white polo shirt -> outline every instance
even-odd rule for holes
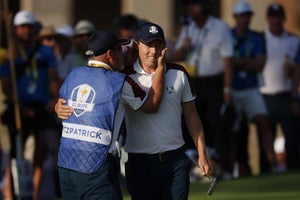
[[[161,101],[159,109],[157,113],[145,113],[138,110],[134,110],[129,107],[134,107],[136,108],[140,106],[141,99],[138,97],[141,92],[132,90],[139,87],[148,93],[149,89],[152,84],[152,78],[154,74],[147,74],[141,67],[138,61],[133,65],[133,73],[128,76],[139,86],[128,85],[128,80],[123,89],[126,94],[122,94],[123,98],[127,99],[125,103],[125,116],[127,131],[127,136],[125,146],[125,151],[132,153],[146,153],[150,154],[172,150],[176,149],[184,145],[184,140],[183,140],[181,124],[182,110],[181,104],[184,102],[188,102],[192,101],[196,98],[193,94],[187,77],[182,66],[171,64],[166,64],[165,84],[163,97]],[[131,102],[131,105],[126,107],[126,102]],[[136,94],[133,97],[132,94]]]
[[[289,33],[285,32],[280,36],[274,36],[267,28],[265,31],[266,44],[267,58],[265,66],[263,71],[264,85],[259,90],[264,94],[273,94],[290,91],[292,90],[292,83],[290,79],[285,79],[284,64],[286,54],[292,61],[298,56],[297,53],[300,41],[298,37]]]
[[[189,26],[183,26],[179,37],[175,47],[176,51],[182,47],[184,39],[188,36],[191,40],[191,47],[189,50],[186,60],[187,63],[192,66],[196,66],[197,70],[197,76],[207,76],[218,75],[224,71],[224,67],[223,58],[227,57],[231,57],[233,54],[233,50],[232,39],[229,27],[226,23],[214,17],[210,16],[203,28],[198,27],[195,21],[191,20]]]

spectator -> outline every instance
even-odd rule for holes
[[[135,32],[138,26],[139,22],[138,18],[135,15],[131,14],[126,14],[121,16],[118,21],[118,25],[119,37],[121,38],[134,39]]]
[[[136,61],[137,57],[136,51],[132,48],[134,40],[135,32],[139,24],[139,19],[134,15],[130,14],[126,14],[126,15],[121,16],[118,21],[118,27],[119,37],[122,38],[126,38],[130,40],[130,43],[127,45],[122,47],[122,51],[124,56],[124,63],[126,66],[129,65],[133,64]]]
[[[43,145],[42,134],[42,130],[47,127],[49,116],[54,105],[52,100],[57,98],[58,84],[55,71],[56,63],[55,57],[52,49],[36,42],[35,28],[36,20],[32,12],[23,10],[17,13],[13,19],[13,23],[15,27],[15,38],[17,52],[18,54],[15,60],[17,80],[17,90],[19,99],[19,103],[21,107],[22,131],[23,145],[29,135],[33,133],[35,138],[35,149],[33,163],[34,170],[33,175],[33,199],[37,199],[42,175],[42,165],[46,155],[46,150]],[[2,83],[3,91],[7,97],[7,108],[5,118],[6,123],[10,131],[10,136],[12,147],[12,156],[14,157],[16,153],[15,136],[16,132],[13,115],[14,111],[11,82],[10,77],[10,71],[9,64],[7,63],[0,67],[0,74]]]
[[[274,138],[276,135],[276,125],[280,124],[282,128],[285,139],[286,160],[288,169],[292,169],[299,168],[300,164],[299,151],[298,153],[299,146],[296,141],[299,141],[299,132],[296,131],[297,121],[296,117],[299,112],[299,106],[297,100],[297,95],[299,83],[299,79],[296,80],[297,71],[300,63],[300,55],[299,46],[300,42],[299,37],[288,32],[284,28],[284,24],[286,17],[285,9],[279,4],[275,3],[269,5],[266,11],[266,18],[268,25],[264,32],[266,41],[267,58],[263,72],[263,76],[265,84],[259,88],[262,93],[267,107],[267,108],[270,125]]]
[[[74,66],[80,66],[81,63],[75,63],[76,59],[74,59],[75,55],[72,51],[74,47],[74,44],[72,38],[74,35],[74,29],[71,25],[67,24],[61,24],[56,30],[56,38],[58,46],[57,61],[57,71],[60,81],[64,81],[69,72],[71,71]]]
[[[80,66],[85,65],[87,62],[87,58],[85,54],[84,53],[86,49],[86,44],[89,37],[90,36],[96,31],[96,27],[95,26],[91,21],[83,19],[77,22],[74,29],[74,34],[73,39],[74,37],[74,43],[75,47],[74,52],[76,56],[75,58],[74,56],[74,62]]]
[[[48,46],[53,49],[54,53],[57,45],[56,43],[55,32],[55,31],[54,27],[50,25],[51,26],[46,26],[42,27],[38,34],[38,38],[42,45]]]
[[[200,117],[203,122],[203,126],[208,149],[208,153],[213,159],[218,160],[226,155],[219,155],[227,150],[227,146],[223,147],[222,136],[223,132],[228,130],[222,130],[222,121],[220,112],[223,102],[227,105],[231,105],[231,96],[230,92],[231,82],[231,58],[233,54],[232,40],[229,27],[222,21],[210,15],[210,4],[208,0],[183,0],[187,7],[189,18],[185,26],[183,26],[176,45],[174,55],[175,61],[185,61],[193,73],[190,75],[194,76],[194,85],[197,97],[195,103]],[[224,173],[224,178],[231,178],[228,173]]]
[[[261,135],[263,150],[267,156],[267,160],[272,168],[272,171],[278,171],[280,170],[277,164],[273,145],[273,141],[271,132],[269,125],[265,103],[262,96],[259,91],[260,81],[260,74],[263,69],[265,62],[265,44],[263,35],[259,33],[249,29],[250,24],[253,13],[253,10],[250,4],[244,1],[240,1],[235,4],[233,14],[235,21],[235,26],[231,31],[233,40],[234,54],[232,61],[233,70],[232,83],[232,92],[233,102],[237,115],[236,124],[238,127],[244,113],[248,120],[254,122]],[[238,134],[246,134],[240,132]],[[237,149],[238,153],[241,149]],[[240,163],[243,164],[249,165],[246,163]]]

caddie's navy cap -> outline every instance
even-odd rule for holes
[[[91,57],[96,56],[98,56],[105,53],[106,52],[110,49],[112,49],[117,45],[125,45],[129,43],[130,41],[126,39],[118,39],[116,36],[109,32],[104,30],[101,30],[96,32],[90,36],[87,42],[87,50],[85,53],[86,55]]]
[[[155,39],[159,39],[163,41],[165,41],[164,33],[162,28],[158,25],[154,23],[148,22],[146,22],[138,27],[136,32],[135,35],[135,41],[141,41],[146,44]]]
[[[267,16],[272,16],[276,15],[283,16],[284,18],[285,14],[285,11],[282,5],[281,5],[277,3],[272,3],[274,4],[269,5],[267,9]]]

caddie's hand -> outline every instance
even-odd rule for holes
[[[58,117],[58,118],[63,119],[68,119],[68,117],[72,115],[73,111],[72,107],[65,105],[66,104],[66,100],[61,98],[60,97],[55,105],[55,111]]]
[[[164,48],[161,52],[161,54],[158,59],[158,66],[164,66],[164,62],[167,50],[168,50],[168,48]]]
[[[199,156],[198,163],[200,170],[201,175],[203,176],[208,175],[208,174],[210,170],[210,166],[208,161],[206,157],[204,156]]]

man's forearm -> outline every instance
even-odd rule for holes
[[[150,89],[149,90],[148,97],[145,103],[141,109],[144,112],[154,113],[158,111],[160,104],[160,102],[163,96],[164,84],[164,72],[165,74],[164,66],[159,66],[156,70],[152,81],[152,85]]]
[[[149,90],[148,97],[145,103],[142,107],[141,110],[144,112],[152,113],[156,113],[159,110],[160,102],[163,96],[164,88],[164,82],[165,68],[165,64],[164,60],[167,50],[167,48],[164,48],[161,53],[160,57],[158,58],[157,67],[155,70],[155,73],[152,81],[152,85],[150,89]]]

